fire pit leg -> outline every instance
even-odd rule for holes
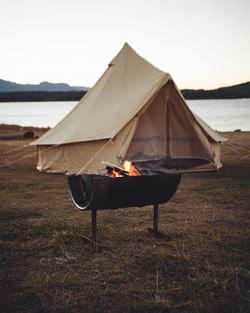
[[[154,204],[153,211],[153,232],[154,234],[158,234],[158,204]]]
[[[154,204],[153,209],[153,228],[150,228],[149,226],[148,230],[149,232],[154,234],[155,235],[159,235],[158,228],[158,209],[159,205],[158,204]]]
[[[96,233],[97,217],[97,211],[96,209],[92,209],[91,211],[92,225],[92,236],[93,246],[94,252],[97,252],[97,246],[96,237]]]
[[[97,244],[97,234],[96,236],[97,230],[97,209],[92,209],[91,212],[91,238],[89,238],[85,236],[81,235],[81,239],[87,244],[92,246],[93,248],[94,253],[99,252],[101,252],[103,249],[103,247],[102,247]]]

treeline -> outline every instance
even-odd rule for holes
[[[207,90],[201,89],[195,90],[191,89],[187,89],[181,90],[182,93],[185,99],[189,100],[194,99],[229,99],[246,98],[250,98],[250,81],[245,83],[228,87],[224,87],[212,90]]]
[[[4,92],[0,93],[0,102],[22,102],[43,101],[76,101],[80,100],[82,96],[87,92],[85,91],[79,91],[57,92],[46,92],[34,91],[30,92],[26,91],[28,92]]]
[[[26,91],[24,92],[0,92],[0,102],[17,102],[40,101],[76,101],[80,100],[82,96],[87,92],[85,91],[74,91],[56,92],[34,91],[30,92]],[[181,91],[185,99],[189,100],[196,99],[229,99],[246,98],[250,98],[250,82],[245,83],[228,87],[224,87],[212,90],[208,90],[200,89],[196,90],[192,89],[185,89]]]

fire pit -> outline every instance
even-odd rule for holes
[[[154,205],[153,216],[153,227],[152,232],[157,235],[158,231],[158,205],[169,201],[175,193],[180,183],[181,175],[177,174],[172,175],[150,170],[144,170],[143,174],[136,172],[136,176],[130,176],[130,171],[127,171],[120,168],[116,169],[117,175],[112,173],[115,170],[107,166],[108,171],[107,175],[86,174],[82,175],[74,175],[68,176],[68,182],[72,199],[77,208],[84,210],[92,210],[92,240],[95,252],[97,248],[96,241],[96,216],[97,210],[114,209],[133,207],[142,207],[148,205]]]

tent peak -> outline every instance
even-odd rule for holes
[[[166,72],[161,70],[152,64],[144,58],[126,42],[125,42],[123,46],[119,52],[117,54],[111,61],[108,65],[108,67],[110,67],[114,65],[121,60],[124,62],[124,60],[133,60],[134,62],[134,66],[136,66],[139,70],[139,63],[141,63],[143,67],[148,67],[148,69],[155,71],[158,75],[163,76],[168,75],[166,76],[170,77],[169,73]]]
[[[122,50],[124,48],[128,48],[133,49],[131,46],[128,42],[124,42],[124,44]]]

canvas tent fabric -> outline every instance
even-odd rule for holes
[[[129,159],[141,167],[153,168],[165,172],[188,172],[214,170],[221,167],[219,156],[220,143],[225,140],[197,116],[190,111],[183,97],[169,74],[158,69],[137,54],[126,42],[122,49],[109,64],[107,69],[97,82],[64,119],[32,144],[37,146],[38,152],[38,170],[45,172],[73,174],[101,172],[105,167],[105,161],[119,166],[125,159]]]

